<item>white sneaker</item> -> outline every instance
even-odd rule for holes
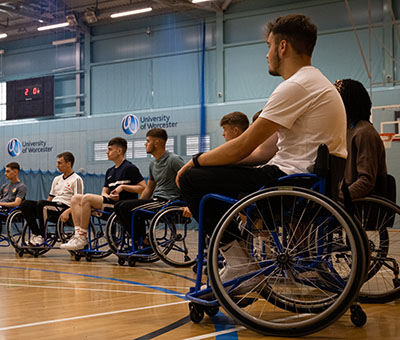
[[[40,245],[44,243],[44,239],[43,236],[39,235],[34,237],[34,243],[32,244],[39,245]]]
[[[87,237],[83,236],[78,236],[74,235],[68,242],[60,245],[61,250],[62,249],[71,250],[83,250],[88,243],[88,241]]]

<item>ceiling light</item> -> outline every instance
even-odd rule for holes
[[[94,23],[98,21],[96,14],[94,10],[87,10],[84,14],[85,18],[87,23],[90,24]]]
[[[64,27],[69,26],[69,22],[65,22],[56,24],[51,25],[43,26],[37,28],[38,31],[48,30]]]
[[[151,7],[147,7],[147,8],[138,9],[124,12],[115,13],[111,14],[111,18],[116,18],[126,16],[143,13],[152,11],[152,9]]]
[[[212,0],[192,0],[192,3],[198,3],[203,2],[210,1]]]
[[[1,33],[0,35],[0,39],[6,38],[8,35],[5,33]]]
[[[77,41],[77,39],[75,38],[71,38],[69,39],[59,40],[51,42],[53,43],[51,44],[55,46],[60,45],[72,43],[76,43]]]

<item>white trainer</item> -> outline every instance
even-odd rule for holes
[[[87,244],[88,244],[88,240],[87,237],[83,236],[78,236],[74,235],[68,242],[60,245],[61,250],[62,249],[71,250],[79,250],[84,249]]]
[[[35,236],[34,236],[33,240],[30,242],[33,243],[35,245],[40,245],[44,243],[44,239],[43,236],[39,235]]]

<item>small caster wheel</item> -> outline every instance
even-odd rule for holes
[[[86,257],[86,261],[88,262],[92,262],[92,256],[91,255],[87,255]]]
[[[197,274],[197,270],[198,264],[197,263],[193,265],[192,270],[195,274]]]
[[[33,258],[38,258],[39,254],[36,250],[33,255],[35,257]]]
[[[200,306],[193,303],[189,303],[190,315],[190,319],[195,323],[199,323],[203,320],[204,316],[204,311]]]
[[[81,255],[77,254],[74,255],[76,261],[80,261],[81,257]]]
[[[134,267],[136,263],[136,260],[133,258],[129,258],[128,260],[128,264],[130,267]]]
[[[19,257],[23,257],[24,253],[24,250],[22,249],[20,250],[18,250],[17,253]]]
[[[396,288],[400,287],[400,279],[396,278],[392,280],[394,281],[393,282],[394,288]]]
[[[212,317],[218,314],[219,310],[219,307],[215,306],[216,307],[211,307],[205,308],[205,312],[208,316]]]
[[[120,257],[119,259],[118,257],[118,264],[122,266],[123,265],[125,264],[125,259]]]
[[[351,313],[351,320],[353,324],[357,327],[361,327],[365,324],[367,320],[367,316],[365,312],[363,311],[359,305],[355,305],[350,307]]]

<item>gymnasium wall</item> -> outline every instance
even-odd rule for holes
[[[269,75],[266,59],[267,47],[262,33],[266,22],[278,16],[293,12],[308,14],[319,28],[319,35],[312,62],[332,81],[341,78],[353,78],[359,80],[369,89],[372,80],[372,98],[374,106],[399,104],[399,87],[385,82],[388,74],[395,80],[399,79],[396,72],[400,53],[398,27],[392,24],[391,14],[383,7],[387,0],[349,0],[352,16],[350,21],[344,0],[299,1],[253,0],[231,5],[223,15],[192,12],[141,19],[132,19],[109,25],[93,26],[90,34],[80,35],[78,47],[73,44],[53,46],[52,41],[74,37],[71,32],[55,32],[36,38],[0,43],[0,48],[5,50],[2,60],[0,82],[51,74],[55,74],[55,118],[17,121],[0,121],[0,167],[11,161],[18,161],[24,170],[55,171],[56,155],[66,150],[72,151],[76,157],[76,168],[87,173],[103,174],[111,164],[108,160],[95,160],[94,144],[104,142],[115,136],[124,136],[132,143],[142,143],[147,129],[154,123],[171,122],[168,133],[174,139],[175,151],[186,159],[186,137],[200,134],[200,99],[201,87],[203,22],[205,22],[205,68],[204,89],[207,120],[207,133],[210,137],[210,148],[215,147],[223,142],[219,120],[223,114],[238,110],[250,116],[263,107],[268,96],[281,80]],[[122,129],[122,118],[128,114],[134,114],[140,122],[139,130],[134,135],[126,135]],[[393,145],[388,162],[389,170],[400,179],[398,145]],[[25,145],[19,157],[11,157],[7,151],[7,144],[13,138],[17,138]],[[149,157],[138,158],[133,155],[128,158],[138,165],[144,176],[148,175]],[[393,0],[394,15],[398,17],[400,10],[400,0]],[[76,104],[76,80],[78,74],[80,106]],[[367,72],[357,40],[363,50]],[[81,59],[78,66],[75,62],[77,53]]]

